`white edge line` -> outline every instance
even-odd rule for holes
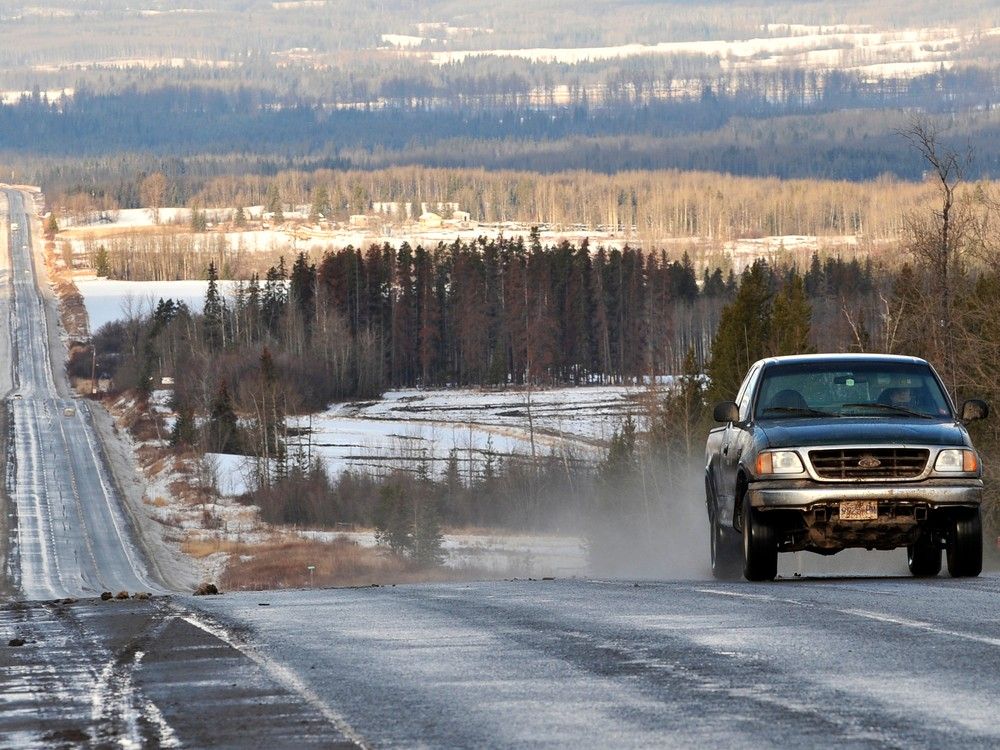
[[[370,750],[371,746],[363,738],[348,722],[331,708],[289,668],[252,648],[235,642],[223,628],[189,612],[178,616],[179,618],[227,644],[262,667],[287,688],[298,694],[323,715],[323,717],[348,739],[364,750]]]
[[[896,625],[932,634],[968,640],[1000,648],[1000,638],[986,636],[937,627],[929,623],[915,620],[908,620],[881,613],[856,609],[836,610],[844,614]]]

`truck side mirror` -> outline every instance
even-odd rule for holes
[[[987,418],[989,414],[989,406],[985,401],[978,399],[969,399],[963,403],[961,411],[961,419],[964,423]]]
[[[734,402],[730,401],[724,401],[716,404],[713,411],[713,417],[716,422],[723,423],[738,422],[740,421],[738,405]]]

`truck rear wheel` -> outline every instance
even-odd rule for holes
[[[739,540],[734,533],[726,531],[717,521],[714,515],[710,520],[710,541],[711,565],[713,577],[718,580],[731,580],[737,578],[740,573],[740,563]]]
[[[748,500],[744,499],[742,511],[743,541],[743,567],[744,577],[750,581],[758,581],[773,580],[777,573],[777,544],[774,532],[770,525],[762,518],[762,514],[751,507]]]
[[[980,510],[978,508],[973,511],[960,515],[953,520],[947,547],[947,564],[949,574],[953,577],[975,577],[981,573],[983,564],[982,531]]]
[[[937,576],[941,570],[942,560],[941,550],[935,538],[930,533],[921,533],[916,542],[907,546],[907,557],[909,570],[914,577],[930,577]]]

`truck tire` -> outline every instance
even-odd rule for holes
[[[773,580],[777,573],[777,546],[774,531],[762,517],[762,514],[751,507],[748,500],[744,499],[742,504],[743,548],[743,576],[750,581],[760,581]]]
[[[907,558],[909,570],[914,577],[933,577],[938,575],[942,566],[942,559],[941,550],[936,540],[930,533],[921,533],[915,543],[907,546]]]
[[[710,520],[710,547],[712,576],[718,580],[734,580],[740,576],[740,555],[738,538],[732,533],[728,533],[717,521],[714,515]]]
[[[975,577],[981,573],[983,565],[982,530],[980,510],[978,508],[973,511],[959,515],[952,522],[951,534],[947,546],[947,564],[949,574],[953,577]]]

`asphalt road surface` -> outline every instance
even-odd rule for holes
[[[806,747],[832,744],[845,747],[996,747],[1000,742],[1000,578],[991,575],[978,579],[795,579],[766,584],[699,582],[658,583],[550,581],[442,585],[292,593],[227,595],[202,605],[219,623],[251,628],[244,637],[289,669],[359,737],[376,747],[671,747]]]

